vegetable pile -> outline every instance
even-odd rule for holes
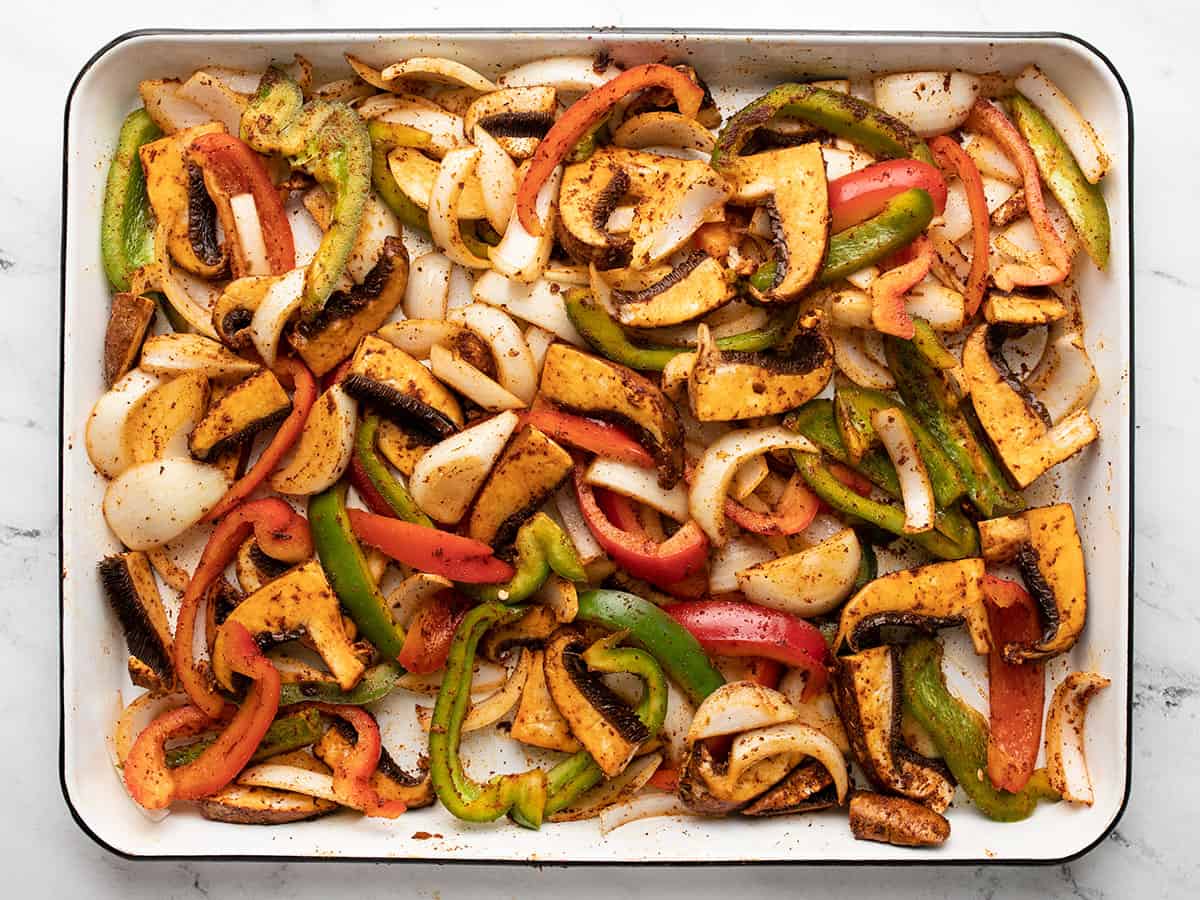
[[[564,57],[534,61],[491,79],[450,58],[410,58],[379,69],[348,55],[353,75],[320,84],[304,58],[257,74],[216,67],[139,86],[143,105],[122,124],[108,177],[100,242],[114,293],[102,360],[109,387],[87,420],[86,451],[107,482],[102,511],[120,550],[98,563],[99,578],[127,640],[130,682],[146,691],[124,707],[113,732],[114,759],[132,801],[153,814],[188,801],[214,821],[279,825],[345,809],[388,819],[436,802],[470,823],[507,818],[524,827],[597,817],[602,831],[654,815],[795,815],[846,807],[854,836],[909,846],[938,846],[951,836],[945,813],[959,787],[985,817],[1024,820],[1044,801],[1093,802],[1083,745],[1086,703],[1108,680],[1076,671],[1053,690],[1046,722],[1046,661],[1069,652],[1087,624],[1086,570],[1078,525],[1069,503],[1030,507],[1021,491],[1098,440],[1088,405],[1097,388],[1073,274],[1085,256],[1106,267],[1110,225],[1100,182],[1111,163],[1090,123],[1035,65],[1013,79],[934,71],[779,86],[725,118],[691,67]],[[391,692],[436,693],[415,715],[428,736],[419,770],[405,772],[390,755],[375,709]],[[985,716],[946,685],[939,632],[960,627],[987,665],[990,699]],[[553,760],[479,781],[469,773],[462,735],[488,728]]]

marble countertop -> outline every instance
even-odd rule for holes
[[[1116,0],[1096,0],[1085,8],[1071,0],[924,0],[919,5],[869,0],[825,11],[820,6],[744,0],[736,4],[691,0],[687,16],[625,0],[595,0],[588,9],[575,11],[535,0],[501,18],[496,4],[431,0],[430,4],[333,3],[328,0],[260,0],[252,4],[153,5],[113,0],[80,8],[14,2],[5,18],[9,42],[0,64],[9,104],[5,139],[0,146],[0,277],[7,319],[0,336],[0,465],[12,474],[0,496],[0,684],[0,734],[5,735],[7,791],[14,804],[0,820],[0,847],[5,883],[25,896],[322,898],[349,889],[359,896],[409,894],[437,897],[581,893],[618,897],[780,892],[868,897],[1058,897],[1193,896],[1200,869],[1194,847],[1194,801],[1199,798],[1200,668],[1192,641],[1200,641],[1200,616],[1189,588],[1190,518],[1200,502],[1200,482],[1174,473],[1191,471],[1200,429],[1177,411],[1192,407],[1199,378],[1178,363],[1195,358],[1200,276],[1193,271],[1200,184],[1192,164],[1200,132],[1194,116],[1200,61],[1191,42],[1200,20],[1195,0],[1154,0],[1134,8]],[[1134,97],[1137,126],[1137,373],[1136,638],[1133,788],[1128,810],[1107,841],[1083,859],[1057,868],[1002,868],[607,870],[538,869],[416,866],[133,863],[113,856],[90,841],[71,820],[60,794],[56,764],[57,604],[57,444],[58,312],[62,103],[75,72],[96,49],[121,32],[150,25],[182,27],[552,25],[660,26],[667,23],[701,26],[770,25],[809,28],[1060,30],[1082,35],[1112,57]]]

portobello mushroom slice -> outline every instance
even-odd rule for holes
[[[271,370],[264,368],[232,387],[214,402],[189,436],[189,449],[194,457],[204,460],[249,441],[260,431],[270,428],[283,421],[292,411],[291,399]]]
[[[566,719],[573,734],[589,752],[607,777],[612,778],[619,774],[634,757],[641,744],[649,738],[649,731],[633,711],[605,684],[600,675],[591,672],[582,658],[588,644],[582,632],[572,628],[562,628],[552,636],[545,649],[544,665],[546,682],[555,705]]]
[[[606,229],[608,219],[622,198],[630,191],[630,176],[605,153],[595,153],[589,160],[565,167],[559,194],[559,214],[555,222],[556,236],[569,255],[580,263],[593,263],[602,270],[624,267],[628,263],[632,242],[627,234],[613,234]]]
[[[669,490],[678,483],[683,473],[683,436],[678,411],[656,385],[632,369],[584,352],[564,343],[554,343],[548,350],[543,366],[540,385],[540,396],[556,406],[584,415],[612,421],[632,428],[655,460],[660,485]]]
[[[249,331],[254,315],[267,292],[283,276],[255,275],[235,279],[227,283],[214,305],[212,315],[213,327],[222,343],[238,353],[257,354]]]
[[[833,347],[824,332],[822,312],[814,309],[799,318],[788,355],[720,350],[706,325],[699,326],[696,357],[688,378],[689,403],[693,416],[700,421],[726,421],[784,413],[799,406],[816,396],[828,384],[833,372]]]
[[[1056,425],[1050,426],[1048,414],[1008,369],[995,338],[1004,334],[983,323],[973,331],[963,348],[962,363],[974,409],[1002,463],[1018,487],[1023,489],[1051,468],[1070,458],[1099,437],[1099,428],[1086,409],[1077,409]]]
[[[812,142],[804,145],[731,158],[725,173],[733,190],[730,202],[737,204],[762,204],[768,213],[776,252],[775,283],[766,291],[750,290],[758,299],[773,302],[786,301],[797,296],[814,281],[822,267],[828,242],[831,221],[824,161],[820,143]]]
[[[228,267],[227,249],[217,242],[217,213],[215,205],[207,192],[200,168],[187,159],[187,149],[193,140],[205,134],[225,132],[225,126],[217,121],[184,129],[143,145],[138,151],[145,175],[147,197],[158,222],[167,226],[167,251],[181,268],[202,278],[211,279],[222,276]]]
[[[1066,305],[1056,298],[1049,296],[1044,297],[1005,293],[994,291],[988,295],[983,304],[983,312],[986,321],[991,324],[1007,324],[1025,326],[1045,325],[1066,317],[1068,313]]]
[[[233,673],[223,652],[229,623],[236,622],[244,626],[260,643],[291,640],[305,635],[336,678],[341,689],[350,691],[362,676],[365,667],[346,634],[337,597],[333,592],[319,561],[311,560],[266,584],[242,601],[232,612],[218,631],[212,657],[213,673],[220,685],[228,690],[234,689]]]
[[[481,642],[480,651],[484,657],[494,662],[499,662],[514,648],[541,647],[557,628],[559,623],[552,609],[547,606],[539,604],[529,607],[527,612],[514,622],[490,629]]]
[[[203,817],[210,820],[234,824],[253,825],[278,825],[314,819],[338,810],[338,804],[323,798],[312,797],[294,792],[233,784],[199,802],[199,810]]]
[[[1082,547],[1072,506],[1066,502],[1027,510],[1019,514],[980,522],[981,551],[988,562],[1001,563],[1015,561],[1026,585],[1039,607],[1043,624],[1041,640],[1029,645],[1010,643],[1003,648],[1003,657],[1010,663],[1044,659],[1066,652],[1075,644],[1086,622],[1087,608],[1087,584]]]
[[[386,748],[382,748],[376,771],[371,776],[372,785],[384,803],[397,799],[411,809],[429,806],[434,802],[433,786],[428,772],[424,771],[419,775],[410,774],[397,764]],[[317,758],[332,768],[336,768],[357,742],[357,734],[352,726],[340,719],[335,719],[332,726],[312,748]]]
[[[557,91],[552,85],[538,85],[505,88],[484,94],[473,101],[464,113],[464,130],[469,140],[473,140],[476,125],[483,127],[513,159],[523,160],[533,155],[537,145],[554,123],[557,111]]]
[[[837,806],[837,796],[833,778],[823,764],[815,760],[807,760],[797,767],[782,781],[761,795],[741,811],[742,815],[759,817],[807,813]]]
[[[289,341],[308,367],[319,377],[331,371],[344,359],[354,352],[362,338],[381,327],[403,299],[408,279],[409,256],[401,238],[389,235],[384,241],[381,255],[362,283],[346,291],[337,291],[330,297],[320,315],[312,321],[302,321],[290,334]]]
[[[908,799],[860,790],[851,799],[849,809],[849,824],[854,837],[859,840],[867,840],[911,847],[937,846],[945,842],[950,834],[950,822],[937,812]]]
[[[703,251],[693,251],[662,279],[644,289],[630,292],[613,290],[613,299],[619,321],[626,326],[651,328],[673,325],[700,317],[722,306],[734,296],[734,287],[722,265]]]
[[[698,814],[718,816],[737,811],[778,785],[800,761],[797,754],[779,754],[755,763],[735,780],[729,777],[728,760],[715,759],[706,741],[697,741],[688,748],[679,774],[678,791],[680,798],[689,809]]]
[[[265,584],[279,577],[291,568],[293,564],[275,559],[267,554],[252,536],[240,545],[235,561],[235,573],[240,588],[247,594],[252,594]]]
[[[384,419],[380,423],[376,438],[376,447],[387,462],[399,471],[402,476],[410,478],[418,460],[436,443],[426,432]]]
[[[857,652],[861,643],[875,636],[882,626],[903,626],[933,633],[941,628],[965,624],[977,654],[986,655],[990,650],[992,641],[984,601],[982,582],[985,575],[984,559],[969,558],[895,571],[876,578],[851,597],[842,610],[834,648],[840,648],[844,643]]]
[[[135,463],[186,454],[187,436],[204,416],[211,394],[210,383],[203,373],[185,372],[151,391],[138,404],[126,421],[123,432],[123,442]]]
[[[432,438],[442,439],[456,432],[465,424],[459,401],[418,360],[379,337],[368,334],[360,343],[343,384],[347,393],[377,410],[385,416],[429,433]]]
[[[103,365],[105,384],[110,387],[135,366],[141,347],[155,316],[156,304],[148,297],[122,291],[114,296],[105,335]]]
[[[832,673],[831,690],[849,740],[852,754],[870,782],[879,790],[913,799],[939,813],[948,807],[954,795],[955,783],[948,770],[940,763],[918,755],[905,745],[901,736],[902,694],[900,652],[895,645],[884,645],[836,660]]]
[[[138,550],[106,557],[99,565],[99,573],[106,596],[121,625],[129,652],[128,671],[134,684],[152,691],[170,691],[176,680],[172,659],[172,639],[158,587],[146,555]]]
[[[511,738],[527,745],[568,753],[575,753],[583,746],[571,732],[569,724],[554,702],[547,686],[544,667],[544,651],[532,649],[531,666],[509,733]]]
[[[498,551],[506,550],[512,544],[521,525],[549,499],[572,471],[573,461],[569,453],[534,426],[528,424],[511,439],[477,494],[467,521],[466,535],[488,544]]]

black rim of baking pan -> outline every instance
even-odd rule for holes
[[[1129,458],[1128,539],[1129,570],[1127,578],[1128,616],[1125,789],[1120,806],[1111,821],[1090,844],[1068,856],[1052,858],[970,858],[941,860],[924,856],[884,861],[874,860],[775,859],[767,860],[614,860],[528,859],[348,856],[326,856],[274,854],[140,854],[119,850],[97,834],[77,810],[66,783],[65,749],[65,661],[63,652],[64,578],[59,581],[59,781],[65,804],[78,827],[99,846],[118,857],[138,861],[329,862],[541,867],[609,866],[616,867],[810,866],[882,867],[897,866],[968,866],[1063,865],[1088,854],[1113,832],[1128,807],[1132,786],[1133,725],[1134,541],[1135,478],[1134,469],[1136,422],[1135,410],[1134,223],[1134,124],[1132,100],[1124,78],[1106,54],[1081,37],[1065,32],[1020,32],[903,30],[699,29],[583,27],[579,28],[519,28],[521,34],[558,35],[587,35],[609,38],[674,35],[683,40],[744,35],[767,38],[933,38],[1018,41],[1064,40],[1076,44],[1095,57],[1113,74],[1125,100],[1128,134],[1126,157],[1128,187],[1129,309]],[[67,95],[64,111],[60,283],[58,534],[59,569],[63,572],[63,468],[65,431],[64,408],[66,332],[66,260],[68,227],[67,188],[70,164],[67,156],[72,102],[80,82],[98,61],[124,42],[143,37],[307,37],[319,35],[369,36],[434,36],[452,38],[506,33],[506,29],[484,27],[439,29],[331,29],[323,28],[199,29],[153,28],[133,30],[119,35],[97,50],[78,72]]]

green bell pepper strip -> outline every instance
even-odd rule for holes
[[[849,94],[832,91],[808,84],[784,83],[749,104],[730,117],[719,133],[710,163],[718,171],[728,165],[728,160],[737,156],[753,132],[774,119],[801,119],[834,135],[856,143],[875,156],[885,158],[912,158],[932,164],[932,154],[923,140],[904,123],[875,106]]]
[[[385,601],[369,572],[364,554],[351,529],[346,508],[347,483],[342,481],[310,499],[308,507],[309,522],[317,555],[339,600],[357,626],[362,636],[373,644],[384,658],[394,660],[401,652],[405,636],[403,630],[396,626]]]
[[[520,823],[534,829],[540,827],[547,798],[547,775],[541,769],[533,769],[520,774],[499,775],[482,785],[471,779],[464,771],[459,753],[462,727],[470,701],[470,687],[477,644],[486,631],[494,625],[504,624],[520,617],[526,609],[495,603],[484,603],[470,610],[457,628],[449,650],[445,672],[434,709],[429,735],[429,756],[431,780],[438,798],[451,814],[466,821],[477,822],[491,821],[509,812]]]
[[[384,122],[376,119],[368,123],[368,133],[371,140],[371,183],[376,193],[404,225],[428,233],[428,215],[400,189],[390,171],[388,156],[394,147],[423,147],[429,143],[430,137],[427,133],[402,124]]]
[[[844,485],[822,464],[819,453],[792,451],[798,472],[811,489],[823,500],[837,511],[866,521],[899,536],[907,538],[939,559],[955,560],[977,555],[979,547],[977,535],[974,528],[960,513],[939,509],[936,513],[935,528],[923,533],[909,534],[904,531],[904,513],[903,509],[862,496]],[[951,530],[954,536],[949,536],[942,531]]]
[[[355,462],[358,468],[395,516],[405,521],[431,528],[436,527],[433,522],[419,507],[401,480],[394,475],[379,455],[375,443],[381,420],[378,414],[368,413],[362,418],[356,433],[354,445]]]
[[[913,317],[914,333],[912,343],[919,353],[936,369],[946,370],[955,368],[959,363],[952,353],[943,345],[940,339],[927,320],[919,317]]]
[[[1045,769],[1037,770],[1022,790],[1014,794],[994,787],[987,775],[988,724],[981,715],[949,692],[942,673],[942,645],[933,639],[923,639],[907,646],[902,655],[903,706],[928,732],[954,777],[983,814],[996,821],[1020,821],[1031,815],[1039,800],[1059,801],[1060,795],[1050,786]]]
[[[624,330],[592,296],[587,288],[576,288],[565,294],[565,306],[569,317],[578,332],[593,349],[613,361],[641,371],[662,371],[671,360],[683,353],[691,352],[691,348],[655,345],[643,346],[632,343]],[[797,315],[797,309],[790,308],[773,317],[764,327],[717,339],[715,343],[719,350],[749,352],[757,352],[769,349],[779,343],[790,329]]]
[[[593,589],[581,593],[578,598],[577,621],[600,625],[611,631],[627,631],[632,640],[649,652],[694,704],[698,704],[726,681],[711,661],[694,636],[654,604],[633,594],[617,590]]]
[[[348,691],[341,690],[334,682],[308,682],[286,683],[281,686],[280,707],[307,702],[320,702],[341,705],[363,706],[385,698],[394,688],[405,670],[399,664],[385,661],[368,669],[355,687]]]
[[[859,570],[852,589],[857,591],[875,579],[878,575],[878,566],[877,555],[873,544],[865,539],[860,528],[858,535],[861,551]]]
[[[572,582],[586,582],[588,578],[574,545],[568,535],[545,513],[539,512],[521,526],[515,540],[516,554],[515,573],[508,583],[500,585],[472,586],[463,588],[481,601],[497,601],[507,604],[521,603],[543,586],[551,571]]]
[[[962,475],[971,502],[985,518],[1011,514],[1026,507],[1022,496],[1010,487],[993,455],[972,427],[943,373],[931,365],[910,341],[884,335],[884,345],[888,367],[896,380],[899,392],[911,413],[924,424]]]
[[[1106,268],[1110,254],[1111,226],[1106,203],[1099,185],[1091,184],[1084,175],[1072,153],[1054,127],[1036,107],[1019,92],[1010,99],[1015,124],[1033,152],[1041,178],[1047,184],[1074,227],[1086,251],[1098,268],[1102,270]]]
[[[948,507],[965,494],[966,490],[963,480],[954,464],[922,423],[895,399],[881,392],[854,386],[843,386],[838,389],[833,403],[838,430],[847,449],[857,448],[859,457],[879,441],[870,417],[876,411],[898,407],[912,431],[919,454],[928,474],[937,506]]]
[[[112,287],[118,291],[129,291],[133,271],[154,260],[154,218],[147,193],[145,176],[139,154],[139,147],[163,136],[144,108],[130,113],[124,121],[120,130],[116,150],[108,171],[104,197],[101,225],[101,251],[104,270]]]
[[[292,166],[310,174],[332,197],[330,224],[308,268],[301,310],[304,317],[310,320],[319,314],[340,280],[355,245],[372,184],[373,163],[371,138],[366,125],[358,113],[343,103],[315,100],[304,103],[299,87],[282,70],[271,66],[260,82],[258,92],[242,114],[241,136],[256,152],[285,154]]]
[[[308,709],[301,712],[279,717],[269,727],[249,762],[258,762],[273,756],[295,750],[313,744],[322,737],[328,725],[317,709]],[[176,768],[190,763],[197,759],[217,738],[211,737],[167,750],[166,761],[168,768]]]

